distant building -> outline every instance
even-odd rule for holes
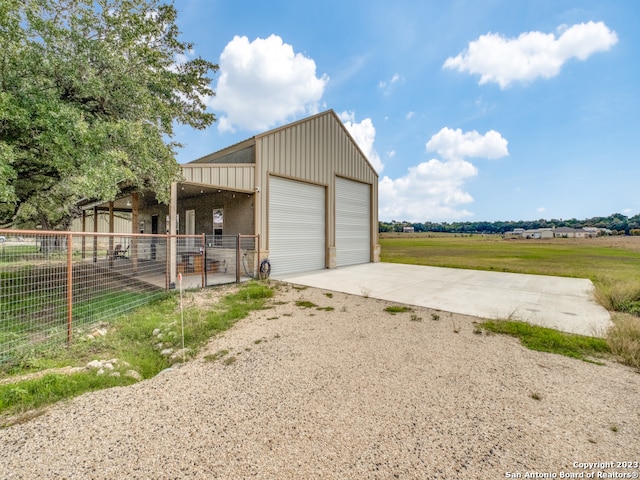
[[[529,238],[538,239],[553,238],[554,234],[552,228],[542,228],[538,229],[526,230],[523,233],[523,237],[528,239]]]
[[[570,227],[556,227],[552,228],[545,228],[526,230],[522,228],[516,228],[512,231],[506,232],[504,235],[505,238],[542,239],[549,238],[591,238],[596,237],[599,235],[606,235],[611,234],[611,230],[594,227],[572,228]]]
[[[556,238],[575,238],[576,236],[576,229],[569,227],[558,227],[554,229],[554,235],[552,235]]]
[[[414,233],[415,231],[414,227],[410,226],[406,226],[404,227],[403,228],[403,233]]]

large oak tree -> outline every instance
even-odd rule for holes
[[[215,121],[214,115],[206,111],[205,98],[214,94],[209,76],[218,66],[192,54],[193,45],[181,40],[173,5],[154,0],[0,0],[0,225],[32,226],[40,225],[44,228],[63,228],[71,221],[76,203],[82,199],[113,200],[123,185],[153,189],[160,201],[168,201],[171,182],[177,178],[179,167],[175,159],[175,151],[180,145],[172,140],[174,125],[178,122],[201,130]]]

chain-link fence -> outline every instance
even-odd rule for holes
[[[7,363],[35,344],[71,342],[73,338],[91,334],[99,325],[160,297],[175,287],[194,288],[224,283],[238,282],[255,276],[259,269],[257,236],[219,237],[89,233],[0,230],[0,364]],[[180,285],[176,285],[176,278],[180,278]]]

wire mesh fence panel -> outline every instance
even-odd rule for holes
[[[7,362],[15,351],[29,345],[51,339],[64,342],[67,336],[68,304],[67,300],[68,272],[67,242],[69,237],[64,234],[16,234],[0,231],[0,363]]]
[[[115,234],[106,236],[84,235],[73,235],[74,258],[80,257],[73,264],[73,323],[76,328],[115,318],[163,295],[167,287],[167,239],[163,237]]]
[[[176,270],[181,276],[182,288],[198,288],[206,285],[205,280],[205,247],[203,235],[179,235],[175,237],[176,247]]]
[[[112,319],[164,295],[167,288],[167,238],[115,234],[84,234],[64,232],[36,232],[0,230],[0,366],[11,363],[40,345],[62,344],[92,332],[98,324]]]
[[[62,344],[76,338],[87,338],[99,331],[100,325],[165,295],[168,290],[177,286],[174,281],[180,277],[180,288],[195,288],[256,278],[259,266],[258,236],[154,235],[143,234],[58,232],[0,230],[0,367],[15,360],[38,345]]]

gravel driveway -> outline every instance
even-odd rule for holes
[[[556,473],[638,473],[638,468],[573,463],[640,461],[640,374],[613,362],[603,366],[524,349],[514,338],[474,333],[474,318],[419,308],[393,316],[383,311],[388,302],[344,294],[328,295],[318,289],[279,288],[274,308],[256,312],[222,336],[212,341],[199,359],[132,386],[91,393],[49,409],[47,413],[27,423],[0,430],[0,478],[41,479],[274,479],[505,478],[508,473]],[[296,307],[296,300],[305,300],[327,309]],[[214,362],[203,358],[224,349],[230,352]]]

